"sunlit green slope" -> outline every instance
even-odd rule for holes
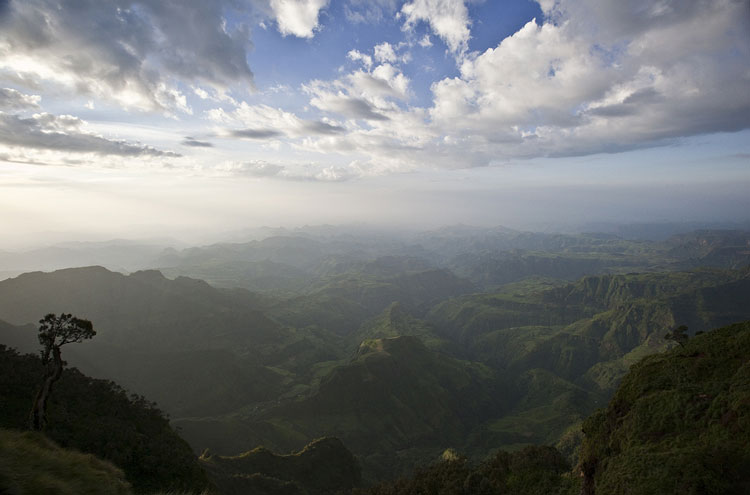
[[[750,321],[718,329],[690,339],[684,347],[678,346],[668,352],[647,357],[631,368],[607,408],[591,416],[583,425],[585,436],[581,464],[585,479],[584,494],[600,495],[669,493],[692,494],[746,494],[750,488],[750,343]]]

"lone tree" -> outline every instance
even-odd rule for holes
[[[47,402],[54,383],[60,379],[65,363],[61,358],[61,346],[70,343],[79,343],[84,340],[92,338],[96,333],[93,328],[91,321],[75,317],[64,313],[60,315],[48,314],[40,321],[38,339],[43,348],[40,352],[45,369],[44,380],[36,396],[29,418],[30,430],[42,431],[46,425],[46,416]]]
[[[674,341],[678,343],[682,347],[686,344],[689,338],[687,334],[688,326],[682,325],[665,334],[665,339]]]

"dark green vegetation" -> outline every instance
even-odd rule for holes
[[[360,484],[361,480],[360,468],[355,458],[337,438],[321,438],[305,446],[301,451],[287,455],[277,455],[262,447],[231,457],[210,454],[206,452],[201,456],[200,461],[224,495],[238,495],[251,493],[257,495],[324,495],[349,492]]]
[[[157,490],[171,491],[175,490],[200,491],[210,483],[190,448],[172,429],[167,420],[153,404],[138,396],[129,396],[113,382],[86,377],[75,369],[65,369],[49,400],[48,423],[44,433],[60,446],[92,454],[113,464],[122,470],[136,493],[151,493]],[[26,427],[30,408],[44,369],[39,358],[31,355],[21,355],[0,345],[0,386],[3,401],[0,410],[0,427],[21,429]],[[41,446],[49,444],[39,436],[25,436],[26,440]],[[101,471],[104,463],[92,460],[91,464]],[[76,457],[69,462],[81,462]],[[104,470],[108,473],[114,473],[114,469]]]
[[[474,467],[464,458],[448,450],[439,462],[420,469],[411,477],[380,484],[368,489],[355,491],[355,495],[420,495],[424,494],[445,495],[501,495],[505,494],[522,495],[577,495],[580,489],[578,481],[571,475],[568,462],[554,447],[530,446],[513,453],[501,451]]]
[[[690,338],[684,347],[678,346],[665,353],[648,356],[631,368],[606,409],[598,411],[583,423],[585,435],[581,457],[581,467],[585,476],[585,494],[623,494],[679,493],[688,494],[745,494],[750,492],[750,357],[750,322],[733,325]]]
[[[0,493],[11,495],[51,494],[62,495],[131,495],[130,486],[124,478],[123,473],[111,464],[100,460],[91,455],[63,449],[58,446],[40,433],[0,429]]]
[[[58,316],[49,313],[40,321],[38,339],[42,347],[40,354],[42,363],[45,367],[45,374],[36,396],[30,413],[29,426],[31,430],[42,431],[46,426],[46,418],[47,406],[53,385],[61,378],[64,364],[61,355],[61,348],[65,345],[72,343],[79,343],[94,336],[95,332],[90,321],[77,318],[70,314],[62,314]]]
[[[581,422],[610,398],[629,367],[643,357],[679,345],[663,337],[683,324],[690,334],[750,318],[749,234],[741,232],[699,232],[658,242],[626,240],[602,234],[554,235],[461,227],[396,238],[346,235],[337,230],[288,233],[259,241],[165,252],[159,262],[165,274],[201,276],[224,289],[182,275],[172,281],[153,269],[125,275],[94,267],[28,274],[0,283],[0,316],[14,325],[0,324],[0,341],[34,353],[34,327],[19,328],[49,311],[68,311],[96,322],[98,338],[66,350],[65,358],[89,375],[111,379],[159,404],[197,454],[209,447],[215,460],[262,446],[276,452],[298,451],[320,436],[338,436],[360,461],[364,484],[408,474],[452,446],[467,457],[469,470],[501,448],[513,452],[534,445],[556,444],[571,464],[575,464]],[[254,479],[277,478],[290,490],[295,481],[261,473]]]
[[[643,358],[630,369],[606,408],[597,411],[583,422],[584,436],[580,460],[573,470],[565,457],[553,447],[530,446],[514,452],[501,451],[479,463],[471,463],[451,449],[445,452],[440,462],[418,469],[414,475],[355,492],[363,495],[418,494],[454,495],[493,494],[645,495],[656,494],[746,494],[750,489],[750,329],[750,321],[725,327],[691,338],[682,346]]]

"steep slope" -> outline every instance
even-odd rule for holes
[[[61,448],[40,433],[0,429],[0,493],[12,495],[35,494],[79,495],[131,495],[130,486],[125,479],[122,472],[111,464],[100,460],[91,455]]]
[[[500,451],[478,465],[473,465],[452,449],[447,449],[439,461],[429,466],[419,468],[413,476],[379,484],[367,489],[354,491],[354,495],[421,495],[428,494],[451,495],[489,495],[502,494],[525,495],[578,495],[577,484],[568,474],[569,467],[564,457],[552,447],[544,446],[530,446],[512,453]]]
[[[472,427],[503,410],[508,388],[489,368],[478,364],[460,361],[430,350],[416,337],[405,336],[386,339],[376,339],[363,342],[354,358],[348,363],[334,368],[322,378],[318,388],[312,394],[244,416],[227,417],[214,422],[182,420],[176,421],[193,446],[203,445],[220,452],[242,451],[242,444],[261,444],[280,451],[293,449],[321,435],[338,437],[362,459],[363,475],[370,480],[397,474],[422,459],[425,454],[439,452],[447,446],[461,444]]]
[[[461,344],[471,358],[495,367],[519,372],[540,367],[570,381],[611,391],[628,366],[644,355],[664,347],[663,335],[672,327],[685,324],[695,333],[750,318],[750,307],[746,303],[750,295],[750,270],[699,270],[687,272],[653,273],[586,277],[578,282],[563,287],[518,293],[510,286],[496,293],[466,296],[441,303],[431,310],[427,318],[443,337]]]
[[[257,309],[265,300],[245,290],[222,290],[214,288],[202,281],[184,278],[169,281],[156,271],[139,272],[126,276],[97,267],[55,271],[51,273],[29,273],[0,283],[0,318],[16,324],[35,322],[49,312],[68,312],[93,321],[97,334],[95,339],[66,348],[64,358],[91,376],[113,379],[130,389],[144,394],[174,415],[219,414],[254,402],[269,400],[278,395],[289,380],[278,372],[268,368],[284,348],[304,338],[274,322]],[[0,343],[11,344],[26,352],[37,352],[36,329],[26,327],[27,333],[0,324]]]
[[[733,268],[739,268],[750,265],[750,232],[737,230],[698,230],[688,233],[676,235],[667,240],[666,243],[669,247],[669,254],[679,259],[678,266],[686,267],[705,266]]]
[[[51,273],[33,272],[0,282],[0,318],[13,324],[36,323],[44,314],[67,312],[89,319],[97,324],[97,339],[92,342],[130,348],[175,350],[202,348],[231,348],[241,345],[247,346],[273,342],[280,337],[280,328],[257,310],[262,300],[248,291],[224,291],[213,288],[203,281],[185,278],[167,280],[159,271],[143,271],[127,276],[98,267],[60,270]]]
[[[311,273],[293,266],[268,260],[259,261],[225,260],[220,258],[203,260],[190,265],[188,261],[180,262],[177,266],[161,267],[160,271],[170,277],[185,276],[205,280],[212,285],[219,287],[248,289],[254,291],[296,292],[305,288],[314,278]]]
[[[420,315],[433,305],[448,298],[472,292],[475,288],[471,283],[456,276],[448,270],[432,269],[406,272],[393,275],[392,271],[379,266],[375,269],[372,263],[364,266],[361,271],[353,270],[326,280],[323,284],[304,295],[285,301],[274,307],[270,313],[280,321],[299,328],[316,325],[341,335],[347,335],[357,330],[362,323],[378,314],[393,303],[398,302],[410,311]]]
[[[200,490],[209,484],[188,444],[171,429],[168,421],[153,404],[138,396],[129,396],[113,382],[88,378],[76,369],[64,369],[62,377],[53,390],[48,407],[49,423],[44,433],[61,446],[93,454],[120,467],[137,493],[146,493],[158,490]],[[26,428],[29,409],[43,373],[43,366],[37,356],[21,355],[0,345],[0,388],[4,404],[0,409],[0,428]]]
[[[199,460],[224,495],[244,494],[267,495],[285,494],[294,495],[326,495],[334,493],[345,493],[358,486],[361,481],[360,468],[354,456],[349,452],[341,441],[335,438],[322,438],[314,441],[304,447],[301,451],[286,455],[278,455],[262,447],[232,457],[215,455],[205,452]]]
[[[630,369],[607,408],[591,416],[584,424],[585,437],[582,450],[581,465],[585,480],[583,494],[622,494],[680,493],[693,494],[745,494],[750,490],[750,451],[746,448],[750,443],[750,321],[718,329],[690,339],[684,347],[677,347],[666,353],[648,356]]]
[[[392,338],[402,336],[416,336],[430,349],[443,351],[449,354],[451,345],[449,341],[438,336],[432,326],[424,321],[415,317],[398,302],[394,302],[376,317],[367,321],[352,335],[347,338],[355,350],[364,340]]]

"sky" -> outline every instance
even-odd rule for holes
[[[750,207],[750,4],[745,0],[57,0],[0,0],[0,228],[5,234],[0,247],[53,239],[161,236],[188,238],[249,227],[361,222],[431,227],[454,223],[532,228],[540,225],[659,221],[748,221]]]

